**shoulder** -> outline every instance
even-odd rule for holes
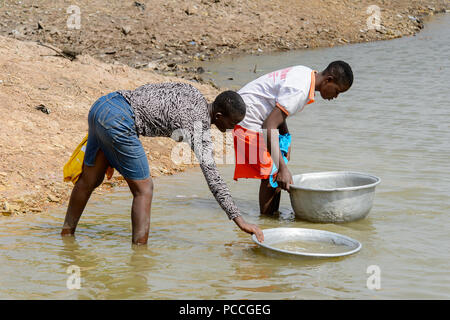
[[[291,67],[295,70],[300,71],[311,72],[312,70],[311,68],[306,66],[301,65],[298,65]]]
[[[164,88],[165,93],[161,95],[165,101],[163,103],[169,103],[173,111],[176,112],[186,126],[190,125],[197,120],[207,122],[209,114],[208,111],[208,104],[206,99],[200,91],[191,84],[179,82],[171,82],[167,83],[161,84]]]
[[[176,87],[177,95],[179,95],[186,102],[198,107],[202,108],[207,106],[207,101],[203,94],[196,88],[191,84],[187,83],[178,83],[174,84]]]
[[[173,102],[182,104],[186,103],[207,104],[206,100],[201,92],[196,88],[192,85],[188,83],[174,82],[164,82],[160,83],[152,83],[146,84],[136,89],[135,91],[150,97],[161,100],[165,100]]]
[[[314,70],[308,67],[299,65],[300,66],[295,66],[291,67],[291,70],[288,75],[289,76],[300,78],[304,78],[305,79],[310,78],[311,74],[311,72]]]
[[[194,95],[202,95],[198,89],[197,89],[192,85],[188,83],[174,82],[161,82],[159,83],[148,83],[141,86],[136,89],[137,90],[154,91],[176,93],[182,93]]]
[[[207,103],[205,98],[201,92],[195,87],[192,84],[179,82],[170,82],[161,84],[166,90],[171,92],[172,95],[179,97],[184,101],[194,103],[198,103],[200,104]]]
[[[295,66],[291,68],[291,69],[286,75],[284,85],[295,88],[302,89],[307,89],[309,92],[309,88],[311,84],[313,70],[311,68],[303,66]]]
[[[157,89],[171,91],[177,93],[182,93],[194,95],[201,95],[200,91],[191,84],[182,82],[164,82],[160,83],[156,83],[150,84],[145,85]]]

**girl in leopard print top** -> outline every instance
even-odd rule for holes
[[[245,222],[234,202],[227,186],[220,175],[213,158],[213,145],[209,129],[213,123],[222,132],[235,127],[245,116],[246,106],[240,95],[233,91],[225,91],[218,95],[213,103],[209,104],[200,92],[190,84],[182,83],[145,84],[135,90],[121,90],[100,98],[92,107],[89,114],[89,136],[85,156],[85,161],[82,175],[74,186],[61,235],[73,235],[79,219],[92,191],[101,183],[108,165],[116,168],[125,178],[133,195],[132,216],[132,242],[138,244],[147,244],[150,222],[150,211],[153,192],[153,183],[149,172],[146,154],[138,138],[139,135],[153,137],[160,136],[169,137],[179,140],[180,137],[190,145],[197,158],[208,185],[215,198],[227,215],[231,219],[245,232],[256,235],[259,241],[263,241],[263,234],[257,226]]]

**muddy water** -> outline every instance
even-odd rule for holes
[[[338,170],[353,170],[366,172],[379,176],[383,182],[377,187],[373,210],[365,220],[338,225],[305,223],[294,218],[287,194],[283,194],[280,216],[273,217],[259,217],[257,202],[257,181],[232,181],[233,165],[225,165],[221,169],[245,218],[263,228],[282,227],[316,228],[344,234],[360,241],[363,246],[360,252],[347,257],[323,260],[291,258],[269,254],[256,246],[247,235],[239,231],[220,209],[210,194],[198,168],[172,177],[156,178],[150,241],[148,248],[133,248],[130,244],[130,195],[126,189],[118,189],[113,194],[93,196],[83,215],[76,238],[60,238],[59,233],[63,221],[65,208],[33,216],[0,218],[0,298],[5,299],[94,299],[212,299],[415,299],[450,299],[449,261],[450,121],[450,62],[448,54],[450,50],[450,16],[435,17],[418,36],[398,40],[264,56],[222,60],[206,66],[216,80],[229,87],[237,87],[261,74],[289,65],[302,64],[321,70],[330,60],[342,59],[350,62],[354,69],[355,81],[352,89],[333,102],[324,101],[320,98],[287,123],[294,139],[290,167],[292,173]],[[367,284],[372,264],[380,269],[380,290],[370,290]],[[76,282],[66,271],[71,264],[80,267],[80,289],[71,289]],[[256,63],[257,74],[252,72]],[[229,77],[240,80],[230,82]]]

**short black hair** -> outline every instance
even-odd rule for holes
[[[323,72],[324,75],[330,75],[334,78],[336,83],[343,86],[347,88],[350,88],[353,82],[353,73],[351,68],[349,64],[343,61],[337,60],[339,61],[334,61],[330,63],[326,69]]]
[[[231,90],[227,90],[219,94],[213,102],[215,112],[221,112],[224,116],[235,117],[244,117],[246,112],[246,105],[241,96],[236,92]]]

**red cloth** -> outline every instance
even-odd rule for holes
[[[238,180],[240,178],[245,178],[268,179],[272,170],[272,164],[273,162],[264,140],[264,136],[262,133],[236,125],[233,131],[233,135],[235,154],[235,167],[234,180]]]

